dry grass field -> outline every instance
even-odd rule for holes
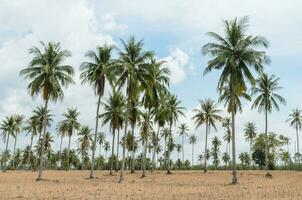
[[[273,179],[266,179],[261,171],[238,171],[239,184],[235,185],[230,185],[231,175],[231,171],[210,171],[206,174],[199,171],[174,171],[172,175],[167,176],[162,172],[148,173],[146,178],[140,179],[140,172],[133,174],[126,173],[125,180],[121,185],[117,183],[117,176],[109,176],[107,172],[95,172],[98,178],[91,180],[87,179],[88,171],[45,171],[44,176],[45,180],[40,182],[35,182],[36,172],[16,171],[9,171],[5,173],[0,173],[0,199],[101,199],[117,199],[121,200],[126,199],[187,199],[245,199],[302,199],[302,172],[272,171]]]

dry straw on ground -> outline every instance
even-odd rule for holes
[[[117,175],[109,177],[108,172],[95,172],[98,178],[91,180],[87,179],[89,171],[45,171],[44,176],[46,180],[39,182],[35,182],[36,173],[27,171],[8,171],[5,173],[0,173],[0,199],[101,199],[117,199],[121,200],[126,199],[156,199],[160,200],[165,199],[224,199],[228,199],[232,200],[237,199],[302,199],[302,172],[276,171],[272,171],[273,179],[267,179],[263,177],[264,172],[258,171],[238,171],[239,184],[235,185],[230,185],[231,175],[231,171],[210,171],[206,174],[200,171],[174,171],[172,175],[167,176],[164,172],[156,172],[152,174],[148,173],[146,178],[140,179],[140,171],[133,174],[126,173],[125,180],[122,184],[117,184]]]

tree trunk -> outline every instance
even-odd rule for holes
[[[156,142],[153,150],[152,161],[152,165],[151,172],[152,174],[156,166],[155,165],[155,156],[157,147],[159,140],[158,142],[159,137],[160,127],[158,124],[158,128],[156,136]]]
[[[113,172],[113,165],[114,151],[115,137],[115,129],[114,127],[113,132],[112,145],[112,149],[110,150],[112,150],[110,162],[110,175],[113,175],[112,170]]]
[[[72,133],[70,136],[69,134],[68,148],[68,153],[67,166],[67,170],[66,168],[67,171],[70,170],[70,151],[71,137]]]
[[[297,125],[296,130],[297,144],[297,150],[298,156],[298,160],[299,170],[300,168],[300,158],[299,145],[299,134],[298,133],[299,129]]]
[[[128,95],[127,104],[126,112],[125,125],[124,131],[123,144],[127,143],[126,142],[126,140],[128,132],[127,133],[129,116],[130,106],[131,94],[131,90],[129,88],[129,81],[127,84]],[[123,145],[123,153],[122,158],[121,169],[119,178],[118,182],[121,183],[124,179],[123,172],[124,174],[125,160],[124,162],[125,158],[126,148],[125,149],[126,145]]]
[[[207,171],[207,146],[208,132],[208,122],[206,119],[206,131],[205,146],[205,154],[204,158],[205,156],[204,163],[204,173],[208,172]]]
[[[192,143],[192,168],[193,170],[194,157],[194,143]]]
[[[182,136],[182,163],[184,163],[184,133]]]
[[[31,135],[31,139],[29,152],[28,161],[27,159],[27,164],[29,164],[29,168],[28,169],[32,168],[31,167],[30,163],[31,157],[31,152],[33,141],[33,135],[34,137],[33,132]]]
[[[43,180],[42,179],[43,168],[44,160],[44,148],[46,141],[47,122],[47,117],[48,101],[48,97],[45,101],[45,107],[44,105],[45,113],[43,117],[43,135],[41,150],[39,156],[39,169],[37,181]]]
[[[16,134],[15,137],[14,147],[13,154],[13,167],[12,165],[13,169],[16,169],[15,163],[16,151],[17,137],[18,133],[14,133]]]
[[[98,126],[99,112],[101,98],[100,94],[99,96],[97,106],[96,116],[95,133],[93,142],[92,147],[92,152],[91,167],[90,174],[89,178],[94,178],[93,172],[94,170],[95,157],[96,143],[98,130]]]
[[[134,151],[134,140],[132,144],[132,148],[131,163],[131,172],[129,173],[134,173],[135,172],[134,167],[135,152]],[[134,138],[134,126],[132,126],[132,134]]]
[[[232,183],[235,184],[237,183],[237,178],[236,161],[236,155],[235,138],[235,102],[234,91],[231,91],[232,93],[231,101],[232,105],[232,113],[231,111],[232,119],[232,176]]]
[[[265,163],[266,173],[266,177],[271,177],[271,175],[269,171],[269,162],[268,155],[269,157],[268,141],[268,114],[266,109],[265,112]]]
[[[120,128],[118,128],[117,143],[117,150],[116,165],[116,170],[115,168],[116,172],[119,170],[119,162],[118,164],[119,160],[119,142],[120,142],[119,138],[120,132]]]
[[[146,154],[146,147],[147,141],[143,141],[143,145],[142,160],[142,174],[141,178],[144,178],[146,176],[145,171],[146,171],[145,166],[145,162],[146,158],[145,160]]]
[[[167,151],[167,174],[171,174],[170,167],[170,150],[169,146],[168,144]],[[169,130],[170,134],[169,135],[168,143],[169,145],[170,139],[170,138],[172,135],[172,122],[170,122],[170,126]]]

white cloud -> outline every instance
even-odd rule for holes
[[[111,14],[107,14],[101,17],[102,28],[101,26],[101,28],[107,31],[123,31],[127,29],[129,27],[125,24],[118,24],[115,19],[114,17],[115,16]]]
[[[177,84],[185,80],[186,76],[185,68],[189,61],[189,55],[180,49],[178,48],[174,48],[176,49],[171,50],[170,55],[161,59],[162,60],[166,62],[163,65],[169,69],[171,70],[170,79],[172,84]]]

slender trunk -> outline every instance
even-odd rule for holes
[[[116,170],[115,168],[116,172],[119,170],[119,164],[118,166],[119,162],[118,164],[119,160],[119,140],[120,142],[119,138],[120,132],[120,128],[118,128],[117,143],[117,150],[116,165]]]
[[[149,134],[149,123],[151,110],[149,107],[148,111],[148,115],[147,124],[146,136],[144,144],[144,150],[142,162],[142,166],[143,170],[142,174],[142,178],[146,176],[146,165],[145,161],[146,162],[147,146]]]
[[[184,163],[184,133],[182,136],[182,163]]]
[[[16,152],[17,136],[19,134],[17,133],[16,132],[14,145],[13,156],[13,167],[12,165],[13,169],[16,169],[15,163],[16,164],[15,162]]]
[[[123,144],[127,143],[126,142],[127,135],[128,133],[127,134],[129,116],[130,104],[131,95],[130,91],[128,91],[128,95],[127,106],[126,112],[125,127],[124,131]],[[122,158],[121,169],[119,178],[118,182],[121,183],[124,179],[123,172],[124,174],[124,169],[125,161],[124,163],[126,150],[125,146],[127,145],[123,145],[123,153]],[[128,90],[129,88],[129,82],[127,88]]]
[[[45,101],[45,107],[44,105],[45,113],[43,117],[43,136],[42,143],[39,145],[43,145],[41,146],[41,150],[39,156],[39,169],[37,181],[42,180],[43,167],[44,161],[44,148],[46,141],[47,122],[47,117],[48,101],[48,97]]]
[[[9,139],[10,134],[7,134],[6,144],[5,151],[9,150],[8,149]]]
[[[194,158],[194,143],[192,143],[192,170],[193,168],[194,159],[193,161]]]
[[[99,144],[99,157],[101,157],[101,148],[102,148],[101,144]]]
[[[207,146],[208,132],[208,122],[206,119],[206,131],[205,146],[205,152],[204,167],[204,173],[208,172],[207,171]]]
[[[231,93],[232,113],[231,111],[232,119],[232,176],[232,183],[235,184],[237,183],[237,178],[236,161],[236,155],[235,138],[235,99],[234,94],[235,96],[233,89],[232,89]]]
[[[71,135],[69,135],[68,148],[68,154],[67,165],[67,169],[65,170],[70,170],[70,149],[71,139]]]
[[[63,136],[65,135],[61,134],[60,144],[59,153],[60,156],[62,150]]]
[[[297,144],[297,150],[298,156],[298,160],[299,170],[300,168],[300,158],[299,145],[299,135],[298,137],[299,133],[298,135],[299,129],[297,125],[296,130]]]
[[[134,173],[134,159],[135,155],[134,148],[134,140],[132,143],[132,151],[131,166],[131,173]],[[132,126],[132,134],[134,138],[134,126]]]
[[[145,160],[146,154],[146,147],[147,141],[143,141],[143,145],[142,160],[142,174],[141,178],[144,178],[146,176],[145,171],[146,171],[145,166],[145,162],[146,158]]]
[[[271,176],[271,175],[269,171],[269,162],[268,155],[269,157],[268,141],[268,114],[266,109],[265,114],[265,162],[266,176]]]
[[[227,141],[226,148],[226,155],[228,158],[228,145],[229,143]],[[224,160],[226,160],[225,165],[225,170],[227,170],[227,159]]]
[[[95,133],[93,142],[92,147],[92,152],[91,167],[90,174],[89,178],[94,178],[93,172],[94,170],[95,156],[96,144],[98,129],[99,112],[100,104],[101,100],[101,96],[99,95],[97,106],[96,116]]]
[[[32,132],[31,136],[31,140],[30,145],[29,154],[27,162],[28,165],[29,163],[29,168],[28,169],[32,168],[31,167],[30,163],[31,157],[31,151],[33,142],[33,138],[34,136]]]
[[[61,158],[61,154],[62,148],[63,136],[65,135],[61,134],[60,148],[59,151],[58,155],[59,157],[59,161]],[[62,167],[62,163],[61,161],[61,165]]]
[[[152,164],[151,173],[152,173],[156,166],[155,165],[155,156],[158,143],[159,134],[160,130],[160,126],[158,124],[158,128],[156,136],[156,141],[153,151],[152,160]]]
[[[114,151],[115,137],[115,129],[114,127],[113,132],[112,145],[112,149],[110,150],[112,150],[110,162],[110,175],[113,175],[112,170],[113,172],[113,165]]]
[[[170,145],[169,147],[170,138],[172,135],[172,122],[170,122],[169,132],[170,132],[168,141],[167,154],[167,163],[168,161],[167,166],[167,174],[171,174],[170,167]]]

